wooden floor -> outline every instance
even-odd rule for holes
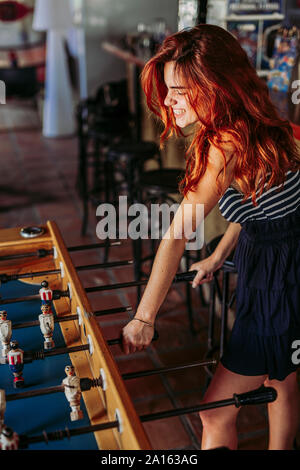
[[[77,138],[59,139],[47,139],[42,137],[38,121],[29,120],[14,126],[13,119],[7,126],[2,118],[1,135],[0,212],[0,228],[40,224],[48,220],[56,220],[67,246],[97,241],[95,230],[96,223],[95,208],[90,207],[90,218],[89,231],[85,238],[81,236],[82,205],[76,187],[77,163]],[[112,350],[121,373],[138,370],[190,362],[203,359],[207,348],[207,331],[208,309],[201,304],[198,293],[193,291],[193,301],[195,316],[196,334],[192,334],[187,315],[183,285],[171,289],[160,311],[157,321],[159,340],[151,345],[147,351],[125,356],[118,346],[113,346]],[[205,391],[207,376],[203,369],[199,368],[164,375],[127,381],[126,385],[139,414],[150,413],[172,408],[199,404]],[[197,413],[177,418],[173,418],[147,423],[145,428],[154,449],[200,449],[202,426]],[[266,449],[268,435],[266,405],[243,408],[238,417],[238,426],[239,449]],[[134,288],[89,295],[94,310],[123,305],[136,305],[136,292]],[[84,287],[133,280],[132,267],[123,268],[106,271],[92,271],[80,274]],[[128,314],[118,314],[99,321],[107,339],[116,337],[129,319]],[[126,241],[119,247],[111,248],[110,260],[130,259],[132,255],[131,243]],[[102,258],[100,253],[85,253],[72,254],[75,265],[96,262]]]

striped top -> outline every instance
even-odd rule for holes
[[[281,218],[295,211],[300,205],[300,169],[296,172],[288,171],[286,174],[286,179],[282,189],[278,192],[275,190],[283,185],[274,186],[267,190],[257,197],[258,206],[254,206],[250,196],[243,204],[242,201],[244,197],[236,188],[229,187],[219,201],[219,208],[221,213],[228,221],[233,222],[244,223],[249,220],[272,220]]]

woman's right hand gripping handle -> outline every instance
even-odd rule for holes
[[[133,318],[122,330],[122,347],[125,354],[133,353],[137,351],[141,351],[149,346],[152,340],[157,338],[157,334],[152,323],[143,321],[143,320],[137,318]]]

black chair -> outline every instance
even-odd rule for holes
[[[6,87],[6,97],[11,98],[15,97],[27,99],[28,98],[34,98],[40,89],[40,85],[37,79],[36,66],[31,66],[29,67],[18,67],[14,68],[0,69],[0,79],[5,83]]]
[[[171,206],[178,203],[178,184],[183,175],[184,170],[180,168],[160,168],[160,169],[143,172],[139,181],[137,196],[137,201],[144,204],[150,208],[151,204],[168,204]],[[149,254],[145,257],[143,253],[144,244],[141,238],[134,241],[133,245],[135,266],[134,265],[136,281],[148,277],[149,273],[146,273],[143,267],[145,263],[150,261],[151,266],[155,256],[156,251],[162,235],[162,232],[155,238],[151,238]],[[194,315],[192,303],[191,286],[187,281],[185,293],[191,331],[195,334]],[[196,259],[192,256],[189,250],[185,250],[182,261],[185,265],[184,270],[188,270],[193,261],[199,261],[199,252]],[[206,305],[201,285],[199,289],[202,305]],[[141,294],[141,288],[138,287],[137,301],[139,301]],[[148,214],[152,213],[148,210]]]

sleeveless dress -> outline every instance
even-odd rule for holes
[[[294,172],[288,171],[283,187],[279,192],[279,185],[266,190],[257,198],[258,206],[254,207],[250,197],[242,204],[243,194],[230,186],[219,201],[220,212],[228,221],[241,223],[242,227],[233,259],[238,275],[236,290],[236,317],[228,344],[221,359],[221,363],[228,369],[236,373],[249,376],[268,375],[269,379],[283,380],[292,372],[296,370],[300,361],[295,360],[295,348],[300,349],[300,171]]]

